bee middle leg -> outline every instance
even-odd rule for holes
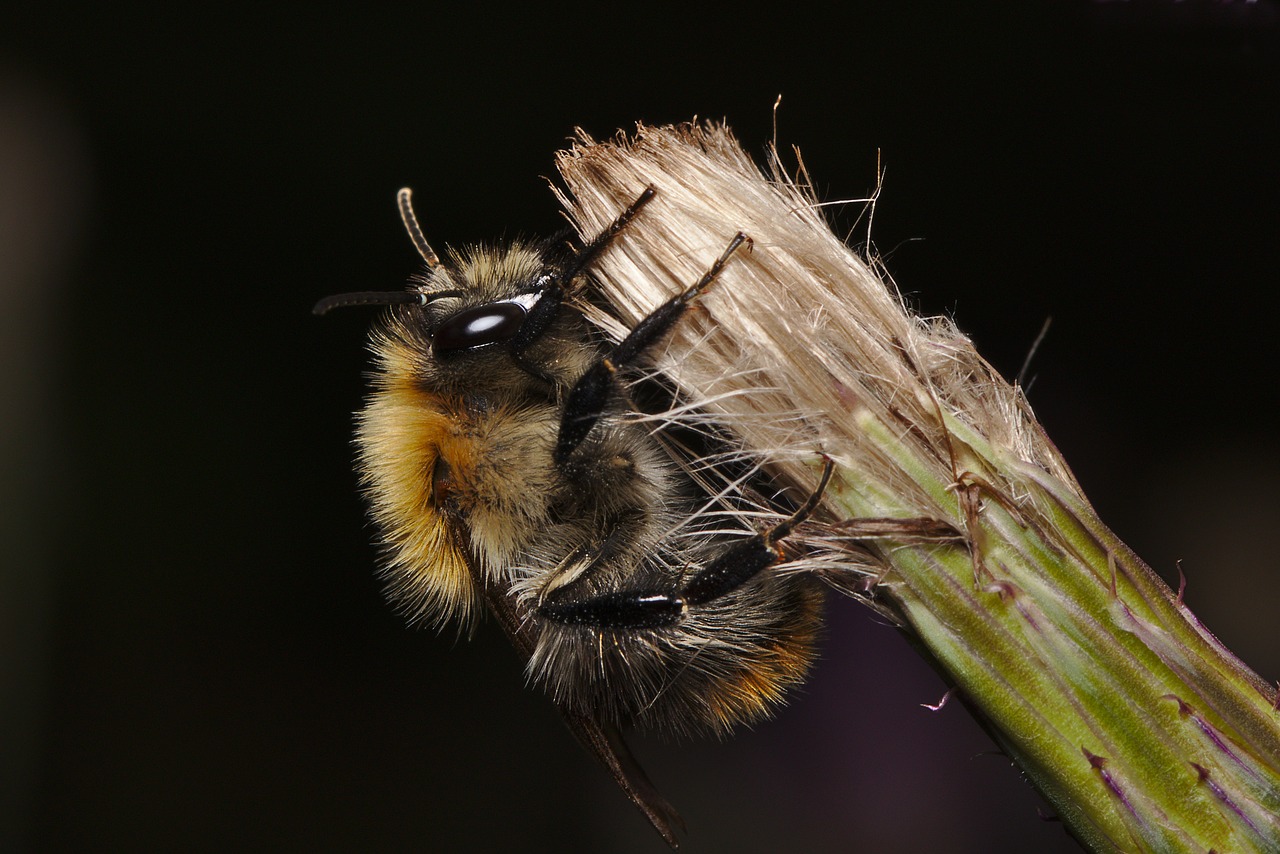
[[[583,599],[544,603],[536,609],[539,616],[562,624],[614,629],[653,629],[671,626],[679,622],[689,608],[706,604],[736,589],[762,571],[783,560],[783,553],[779,543],[814,512],[832,476],[834,463],[827,457],[819,484],[801,507],[785,520],[766,531],[736,542],[694,575],[684,587],[675,593],[653,590],[629,590],[608,592]]]
[[[623,340],[614,347],[610,354],[595,361],[571,389],[565,402],[554,455],[557,464],[564,465],[574,450],[578,448],[604,413],[615,382],[617,369],[631,366],[670,331],[694,299],[711,284],[720,273],[733,253],[750,239],[739,231],[726,249],[699,281],[655,309],[638,323]]]

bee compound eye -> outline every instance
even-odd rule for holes
[[[433,352],[438,356],[474,349],[510,339],[517,334],[527,315],[526,309],[516,302],[499,302],[474,307],[460,312],[444,321],[435,332],[432,341]]]

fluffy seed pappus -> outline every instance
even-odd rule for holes
[[[822,580],[780,568],[805,551],[792,535],[815,511],[832,472],[829,460],[807,494],[791,495],[773,485],[715,425],[677,416],[679,397],[650,363],[670,332],[750,240],[740,233],[707,262],[705,275],[650,312],[619,341],[612,341],[585,319],[582,306],[601,302],[592,285],[591,264],[625,234],[659,190],[649,186],[595,239],[579,243],[566,239],[435,253],[421,232],[407,188],[399,193],[400,216],[426,267],[404,291],[342,294],[317,303],[316,314],[347,305],[386,305],[371,337],[375,363],[371,392],[357,423],[358,464],[384,547],[389,594],[414,621],[468,626],[483,609],[494,615],[527,663],[528,678],[548,692],[574,731],[671,844],[679,819],[644,776],[617,732],[624,723],[681,733],[718,732],[763,718],[802,679],[813,657],[822,601]]]

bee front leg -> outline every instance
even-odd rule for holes
[[[547,274],[545,287],[509,346],[512,357],[522,369],[550,385],[554,385],[554,379],[547,371],[527,360],[524,354],[546,331],[560,313],[565,297],[565,289],[630,223],[636,216],[656,195],[655,189],[650,185],[602,232],[582,248],[567,267],[553,275]]]
[[[579,600],[545,603],[536,610],[539,616],[559,623],[611,629],[653,629],[671,626],[680,621],[689,608],[706,604],[733,591],[762,571],[783,560],[783,552],[778,544],[814,512],[832,476],[834,463],[827,457],[819,484],[803,505],[788,518],[771,529],[736,542],[691,578],[687,584],[675,594],[654,590],[635,590],[610,592]]]
[[[706,289],[720,273],[730,257],[748,238],[740,232],[700,280],[647,315],[610,353],[594,362],[572,388],[565,402],[554,457],[557,464],[563,465],[575,449],[579,446],[602,416],[615,382],[614,377],[618,369],[633,366],[643,355],[669,332],[694,299]]]

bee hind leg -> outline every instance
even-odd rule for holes
[[[770,529],[734,543],[695,575],[675,594],[654,590],[636,590],[608,592],[584,599],[545,603],[536,610],[540,617],[559,623],[613,629],[653,629],[671,626],[680,621],[689,608],[706,604],[736,589],[762,571],[784,559],[779,543],[814,512],[832,476],[834,463],[827,457],[819,484],[803,505],[789,517]]]

